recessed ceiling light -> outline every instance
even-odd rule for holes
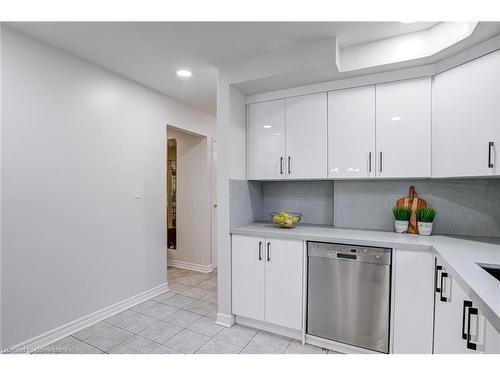
[[[273,127],[270,125],[264,125],[263,128],[268,129]]]
[[[192,76],[192,72],[188,70],[178,70],[177,72],[177,76],[184,78],[188,78]]]
[[[395,116],[390,118],[392,122],[393,121],[398,121],[402,119],[402,117],[400,116]]]

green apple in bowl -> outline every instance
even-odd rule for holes
[[[283,211],[279,212],[271,212],[270,214],[272,222],[281,228],[292,228],[296,226],[300,222],[302,215],[301,213],[298,213]]]

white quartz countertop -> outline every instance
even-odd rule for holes
[[[472,237],[464,238],[436,235],[428,237],[408,234],[399,234],[390,232],[333,228],[329,226],[307,225],[303,224],[291,229],[281,229],[268,222],[259,222],[232,228],[231,233],[236,234],[288,239],[342,243],[358,245],[389,247],[399,250],[412,250],[433,251],[442,258],[448,271],[455,277],[466,292],[471,297],[493,326],[500,332],[500,282],[480,267],[478,264],[500,265],[500,241]]]

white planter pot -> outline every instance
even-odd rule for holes
[[[394,221],[395,227],[395,231],[398,233],[406,233],[408,229],[409,221],[404,221],[396,220]]]
[[[433,223],[423,222],[419,222],[417,223],[418,227],[418,230],[419,234],[426,236],[430,236],[432,232],[433,227]]]

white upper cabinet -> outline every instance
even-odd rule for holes
[[[423,177],[430,177],[431,173],[431,79],[427,77],[422,79],[409,80],[385,84],[376,85],[376,141],[377,163],[377,176],[384,178]]]
[[[500,111],[500,51],[496,51],[434,76],[340,90],[331,92],[306,95],[248,105],[248,179],[263,180],[294,179],[416,178],[439,177],[475,177],[500,175]]]
[[[499,149],[500,137],[500,50],[442,73],[435,76],[433,86],[433,177],[487,176],[500,174],[499,157],[495,151]]]
[[[248,178],[260,180],[285,178],[285,106],[286,100],[278,100],[252,104],[248,105],[247,109],[248,111],[247,115],[248,127],[247,131],[248,139]]]
[[[362,178],[375,177],[375,86],[364,86],[355,88],[336,91],[328,93],[328,143],[329,163],[328,178]]]
[[[296,179],[304,179],[327,178],[327,93],[320,93],[318,94],[308,95],[290,98],[286,98],[286,168],[287,178]]]

